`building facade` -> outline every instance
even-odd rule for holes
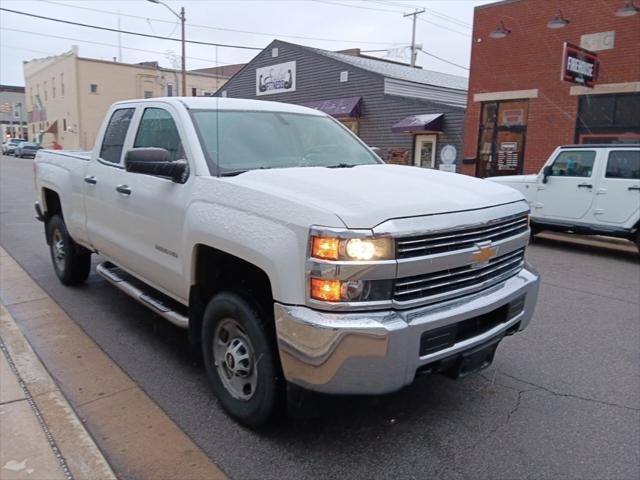
[[[160,68],[156,62],[145,62],[141,64],[129,64],[79,57],[75,46],[71,51],[58,56],[32,60],[24,63],[26,106],[29,136],[50,148],[55,142],[66,149],[91,149],[104,115],[112,103],[120,100],[180,95],[181,89],[181,74],[179,70]],[[212,95],[226,81],[227,77],[202,73],[187,72],[187,94],[191,96]]]
[[[0,132],[3,140],[9,138],[23,138],[28,139],[27,124],[26,120],[25,91],[24,87],[14,86],[0,85]]]
[[[482,177],[500,175],[537,173],[557,145],[578,143],[640,142],[640,14],[634,10],[623,11],[624,0],[604,0],[589,2],[582,0],[508,0],[476,7],[474,17],[470,77],[465,129],[463,172]],[[564,56],[565,42],[592,52],[597,56],[597,79],[592,87],[567,82],[561,78],[561,70],[567,66]]]
[[[221,96],[276,101],[307,106],[324,111],[342,122],[370,146],[379,148],[383,157],[389,162],[418,165],[425,167],[455,170],[462,157],[463,125],[467,78],[426,70],[362,55],[358,50],[331,52],[275,40],[229,80],[216,94]]]

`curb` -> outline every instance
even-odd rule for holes
[[[43,431],[65,477],[70,480],[77,479],[116,480],[116,476],[101,452],[45,368],[16,324],[14,319],[1,302],[0,305],[0,347],[25,394],[27,400]]]

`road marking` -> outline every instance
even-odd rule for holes
[[[100,348],[29,276],[0,246],[0,298],[36,351],[46,364],[49,371],[119,476],[130,478],[174,479],[187,478],[214,480],[227,478],[220,468],[211,461],[202,451],[131,378],[114,363]],[[32,394],[36,400],[47,397],[47,382],[38,381],[39,373],[34,373]],[[72,450],[67,452],[61,442],[60,447],[73,473]],[[94,475],[74,473],[77,478],[98,478]],[[17,357],[16,365],[26,360]]]

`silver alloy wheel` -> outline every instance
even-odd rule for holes
[[[52,246],[53,258],[56,266],[59,271],[62,272],[64,271],[65,263],[65,256],[66,258],[64,239],[59,229],[54,229],[52,236]]]
[[[250,400],[254,395],[258,381],[257,364],[252,343],[242,327],[235,319],[225,318],[218,323],[213,338],[213,352],[214,362],[219,376],[225,388],[234,398],[245,401]]]

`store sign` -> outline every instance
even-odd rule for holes
[[[524,123],[524,109],[507,109],[502,111],[502,124],[507,127],[512,126],[522,126]]]
[[[256,69],[256,95],[258,96],[287,92],[292,92],[296,90],[296,61],[283,63],[269,66]]]
[[[592,88],[597,80],[599,63],[597,54],[569,43],[565,42],[563,53],[563,59],[561,75],[561,80]]]

